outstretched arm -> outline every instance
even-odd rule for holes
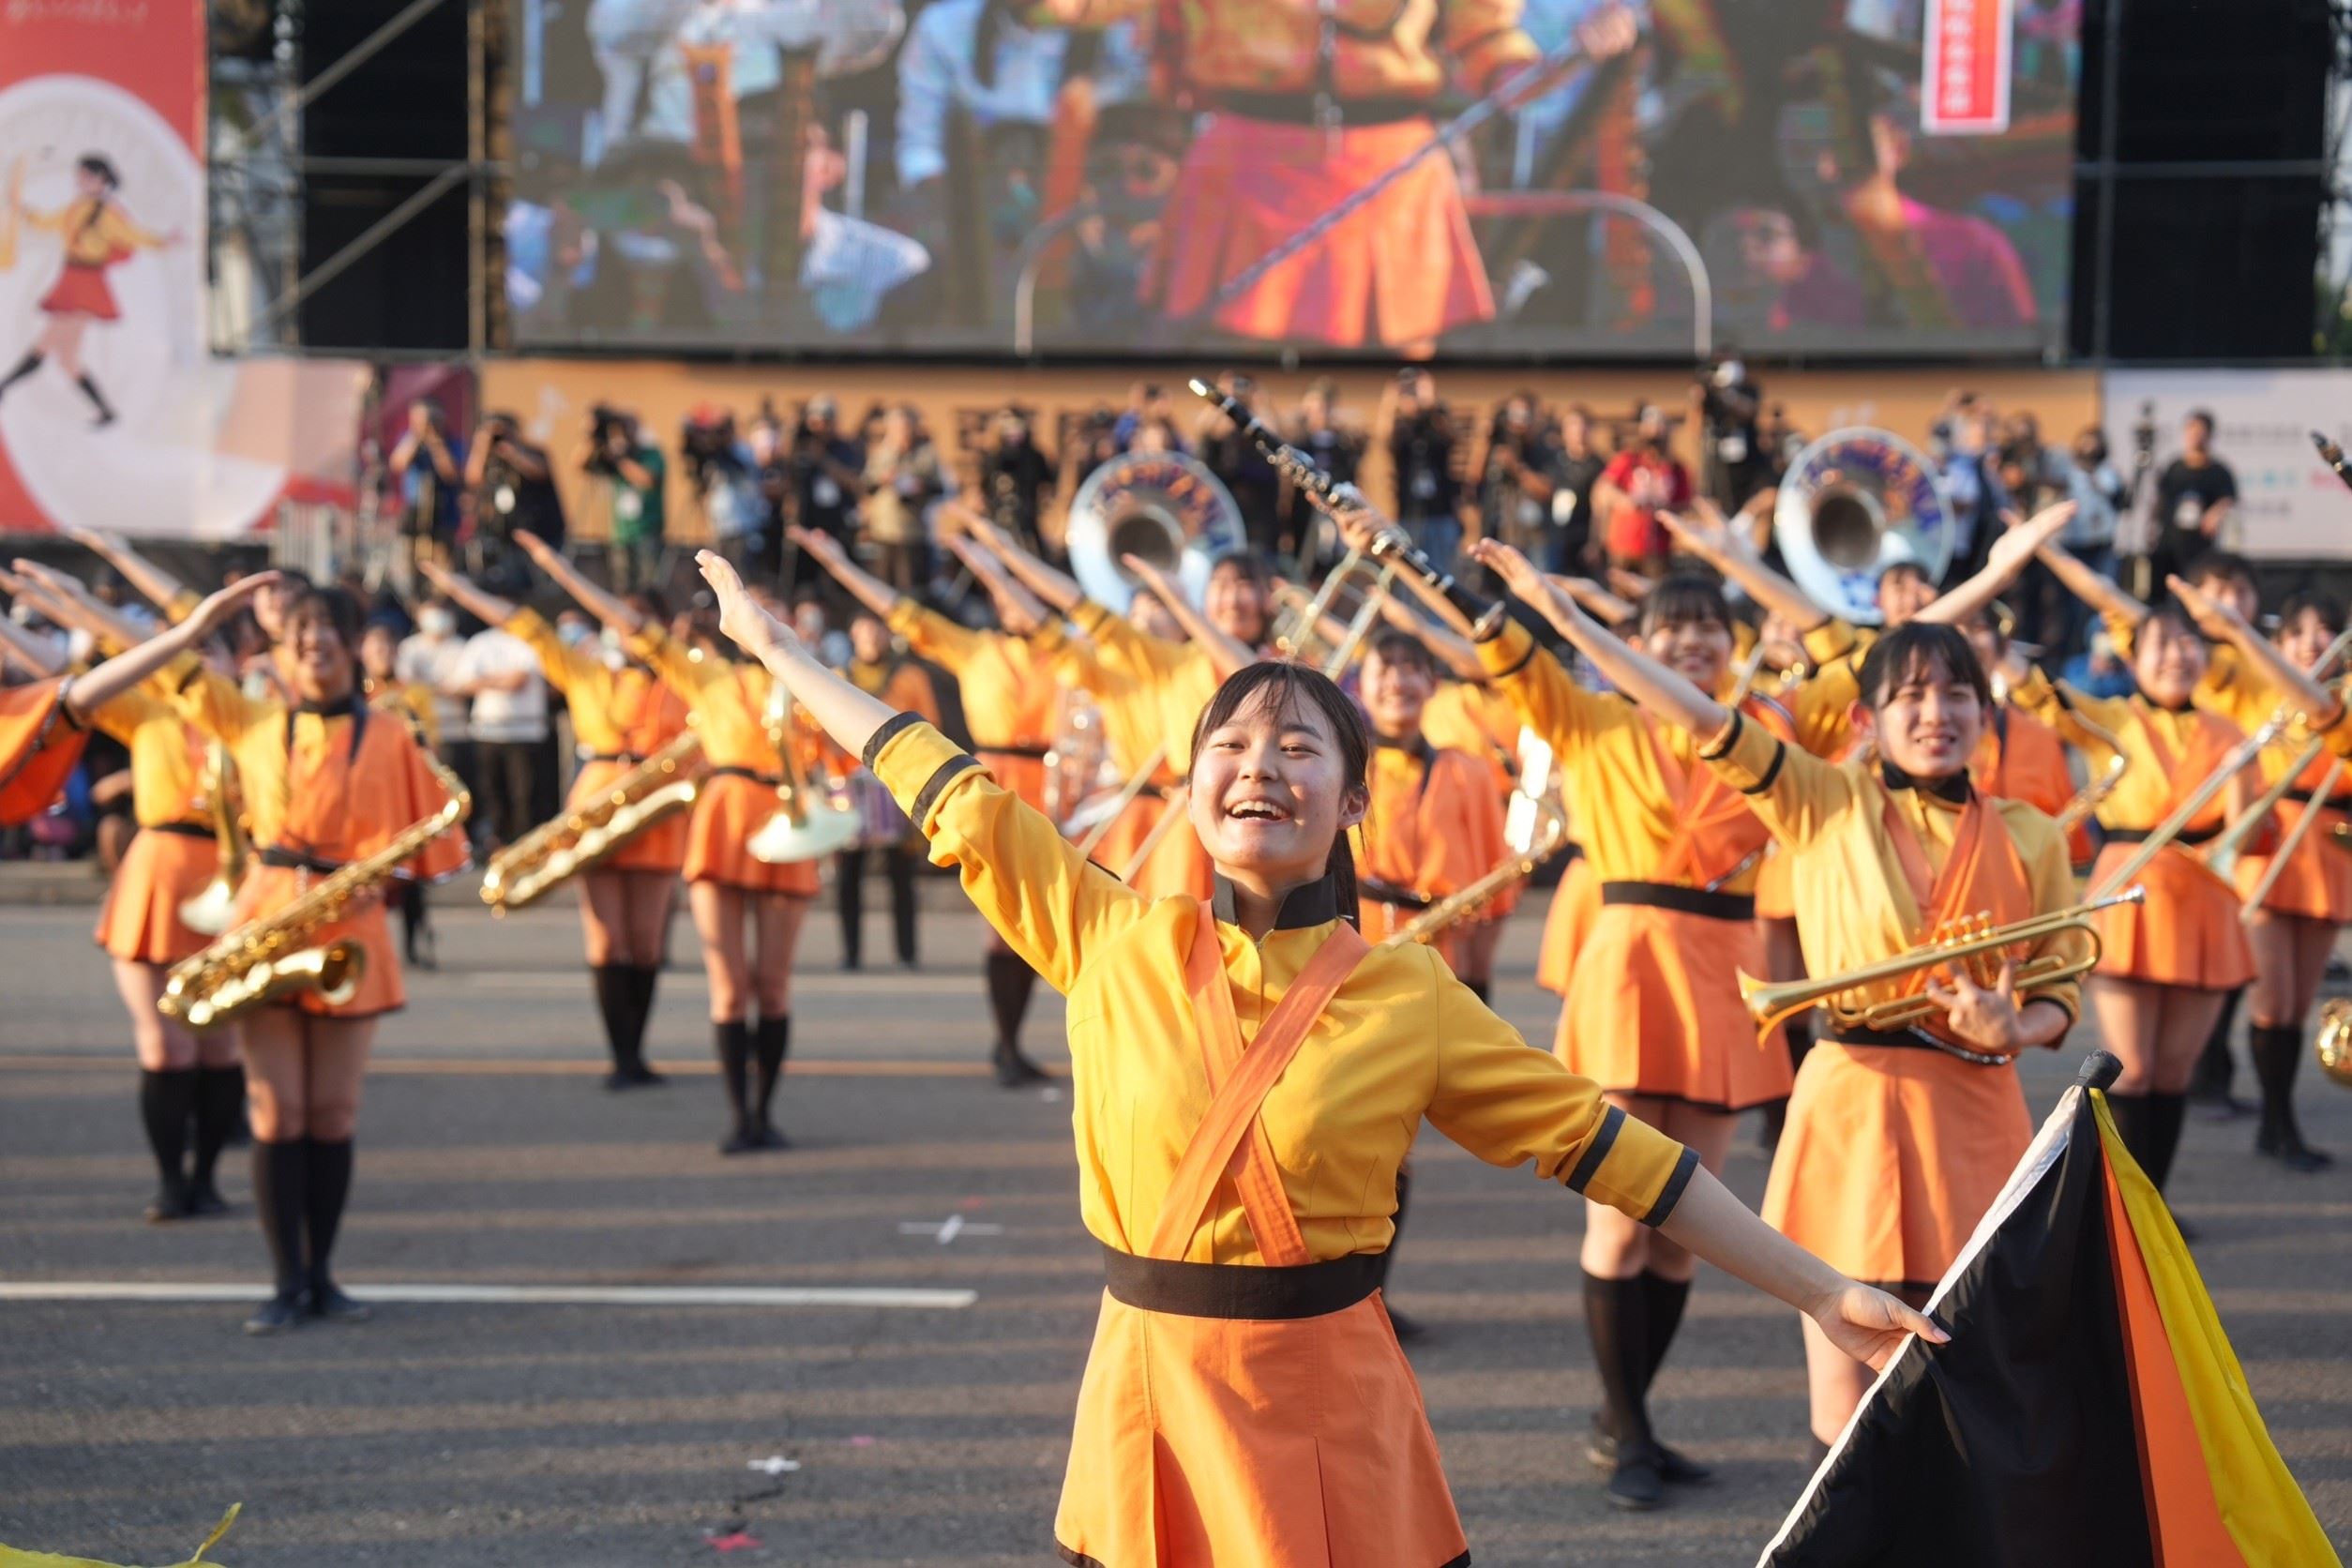
[[[463,609],[489,625],[505,628],[518,612],[518,607],[510,601],[483,590],[465,577],[431,560],[420,558],[417,563],[418,569],[443,593]]]
[[[1388,626],[1406,631],[1419,641],[1447,671],[1460,680],[1483,686],[1488,679],[1472,642],[1417,614],[1392,593],[1381,595],[1380,616]]]
[[[1636,618],[1638,611],[1635,605],[1588,578],[1568,575],[1547,574],[1547,580],[1568,596],[1590,614],[1606,626],[1621,626]]]
[[[637,636],[644,627],[647,619],[626,602],[594,584],[553,548],[532,533],[517,530],[513,537],[549,577],[594,616],[625,636]]]
[[[1129,570],[1166,605],[1176,622],[1185,629],[1194,644],[1207,656],[1221,681],[1258,660],[1257,652],[1221,631],[1189,602],[1181,586],[1156,566],[1139,557],[1128,554],[1122,559]]]
[[[96,554],[154,605],[169,613],[176,609],[184,611],[194,596],[188,586],[172,574],[150,562],[121,538],[93,530],[68,529],[68,535]]]
[[[0,665],[11,661],[21,664],[37,679],[55,675],[67,667],[67,651],[63,643],[43,636],[17,624],[11,617],[0,614]],[[15,595],[7,574],[0,572],[0,589]]]
[[[1731,522],[1713,503],[1699,497],[1686,513],[1660,512],[1659,517],[1684,549],[1739,585],[1757,605],[1784,619],[1801,634],[1828,625],[1832,616],[1792,580],[1766,565],[1746,531]]]
[[[1009,636],[1028,638],[1043,627],[1050,617],[1045,606],[1023,587],[1012,580],[999,562],[983,548],[963,536],[950,535],[945,542],[991,598],[1000,628]]]
[[[958,503],[947,503],[944,509],[963,524],[971,536],[992,551],[1017,580],[1055,611],[1066,614],[1078,609],[1085,600],[1085,594],[1076,580],[1046,564],[1020,547],[1009,535],[984,517]]]
[[[1718,735],[1730,719],[1730,710],[1678,673],[1645,656],[1590,617],[1518,551],[1491,538],[1473,546],[1471,556],[1499,574],[1511,593],[1537,610],[1621,692],[1651,712],[1705,741]]]
[[[244,579],[209,596],[179,625],[103,663],[70,684],[66,696],[68,712],[79,722],[143,682],[182,654],[193,649],[233,616],[254,594],[280,580],[277,572],[264,572]]]
[[[785,531],[789,538],[827,570],[850,594],[873,613],[887,622],[903,597],[897,590],[858,567],[840,540],[828,534],[793,524]]]
[[[19,561],[19,574],[7,580],[11,592],[23,594],[60,626],[86,631],[102,649],[117,653],[145,641],[149,631],[95,597],[78,579],[29,561]]]
[[[2326,671],[2306,671],[2289,660],[2277,648],[2249,626],[2234,609],[2176,576],[2169,576],[2166,585],[2208,635],[2235,647],[2247,665],[2280,694],[2281,701],[2297,706],[2313,731],[2328,730],[2341,715],[2341,705],[2335,694],[2321,683]]]
[[[2134,627],[2149,614],[2148,608],[2106,577],[2085,564],[2054,541],[2045,541],[2038,550],[2039,557],[2066,589],[2091,608],[2104,621]]]
[[[2072,500],[2048,507],[2021,524],[2013,514],[2004,514],[2005,533],[1990,546],[1984,565],[1968,579],[1935,600],[1916,616],[1921,622],[1963,626],[1987,608],[2009,587],[2043,547],[2051,543],[2073,517],[2077,505]]]

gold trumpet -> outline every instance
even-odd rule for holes
[[[2314,1043],[2314,1051],[2321,1072],[2332,1081],[2346,1088],[2352,1088],[2352,999],[2332,998],[2322,1005],[2320,1025]]]
[[[1741,994],[1761,1034],[1817,1005],[1829,1012],[1831,1027],[1883,1032],[1904,1029],[1940,1016],[1942,1009],[1927,995],[1916,993],[1868,1000],[1833,1000],[1946,965],[1996,959],[2002,949],[2079,929],[2089,937],[2088,954],[2074,958],[2049,953],[2018,964],[2013,979],[2018,995],[2052,987],[2088,972],[2097,962],[2102,949],[2090,917],[2101,910],[2144,900],[2145,890],[2137,887],[1998,927],[1982,915],[1940,929],[1922,943],[1896,956],[1834,975],[1770,983],[1741,973],[1737,976]],[[1983,983],[1990,978],[1983,966],[1970,966]]]
[[[778,756],[780,766],[776,811],[751,836],[747,845],[749,854],[766,864],[783,864],[809,860],[850,847],[863,827],[859,814],[834,802],[808,785],[794,753],[795,727],[792,719],[790,692],[781,682],[776,682],[762,716],[767,738]]]

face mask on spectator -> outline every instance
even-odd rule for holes
[[[419,629],[428,637],[442,638],[453,634],[456,628],[456,619],[452,613],[445,610],[429,608],[420,611],[418,617]]]

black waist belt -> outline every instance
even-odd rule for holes
[[[1824,1038],[1841,1045],[1921,1049],[1949,1054],[1947,1048],[1911,1030],[1877,1031],[1858,1027],[1842,1027]]]
[[[1602,904],[1654,907],[1726,921],[1743,921],[1755,918],[1755,898],[1749,895],[1737,895],[1682,886],[1642,882],[1606,882],[1602,886]]]
[[[2318,803],[2321,809],[2352,814],[2352,794],[2336,793],[2329,795]],[[2308,806],[2313,804],[2316,790],[2292,791],[2284,798]]]
[[[263,865],[278,868],[304,870],[323,874],[330,874],[341,868],[343,863],[323,858],[281,846],[273,845],[262,849],[259,858]]]
[[[772,788],[780,788],[784,781],[780,776],[761,774],[746,768],[732,766],[716,766],[709,770],[712,776],[740,777]]]
[[[2153,829],[2114,829],[2103,831],[2104,841],[2110,843],[2134,844],[2143,842],[2152,835]],[[2222,827],[2214,826],[2201,829],[2183,831],[2176,837],[2173,842],[2186,848],[2208,842],[2219,837]]]
[[[579,760],[584,763],[611,762],[624,763],[633,766],[641,764],[646,760],[641,754],[625,751],[621,752],[582,753]]]
[[[1106,1285],[1113,1298],[1137,1309],[1186,1317],[1229,1319],[1300,1319],[1342,1311],[1369,1296],[1380,1285],[1383,1254],[1354,1254],[1329,1261],[1294,1266],[1262,1267],[1170,1261],[1141,1257],[1105,1246]]]
[[[1334,113],[1341,125],[1361,127],[1429,119],[1433,105],[1425,98],[1372,97],[1334,100],[1320,99],[1311,93],[1261,93],[1236,92],[1220,95],[1215,105],[1218,112],[1250,119],[1296,126],[1319,127],[1319,110],[1327,107]]]
[[[215,837],[215,831],[210,825],[187,822],[173,822],[155,824],[143,824],[140,831],[202,838],[209,840]]]
[[[974,748],[976,752],[1042,761],[1050,754],[1050,747],[1024,745],[988,745],[975,742]]]

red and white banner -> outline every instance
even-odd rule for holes
[[[233,537],[265,521],[281,494],[318,492],[320,474],[301,471],[341,449],[347,475],[364,367],[212,360],[204,344],[204,9],[202,0],[149,0],[118,6],[74,0],[10,0],[0,43],[0,532],[86,527],[147,535]]]
[[[1928,134],[2001,134],[2009,127],[2013,19],[2012,0],[1927,0],[1923,38],[1921,125]]]

